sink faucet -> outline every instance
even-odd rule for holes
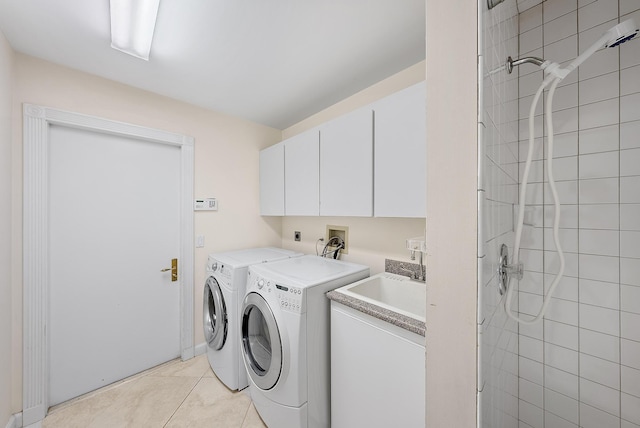
[[[419,257],[419,277],[418,279],[423,282],[426,282],[426,270],[424,269],[423,258],[423,254],[424,253],[420,252]]]
[[[412,261],[415,261],[416,251],[419,252],[419,272],[417,273],[413,272],[412,279],[413,279],[425,282],[426,280],[426,273],[425,268],[423,262],[423,255],[426,251],[425,241],[420,237],[413,238],[407,239],[406,243],[407,247],[410,251],[410,257]]]
[[[417,280],[418,278],[418,274],[413,270],[405,268],[403,264],[401,263],[399,267],[399,269],[407,273],[410,279]]]
[[[423,259],[423,253],[419,250],[419,269],[418,273],[413,270],[405,268],[401,263],[400,269],[410,274],[411,279],[419,281],[426,282],[426,272],[424,268]],[[411,260],[415,260],[415,251],[411,250]]]

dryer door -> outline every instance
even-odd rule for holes
[[[220,350],[224,345],[226,340],[228,328],[228,319],[225,301],[220,287],[217,280],[212,276],[207,279],[204,289],[204,302],[203,313],[204,331],[205,339],[209,347],[215,350]]]
[[[265,299],[257,293],[253,292],[246,295],[244,300],[242,314],[242,340],[244,359],[248,374],[256,385],[263,390],[267,390],[273,388],[279,379],[282,368],[282,347],[280,333],[272,311]]]

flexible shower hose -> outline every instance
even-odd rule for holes
[[[554,136],[552,114],[552,102],[555,90],[560,81],[579,66],[599,49],[606,47],[614,48],[636,36],[640,31],[632,18],[617,25],[606,32],[590,47],[581,54],[565,68],[561,68],[559,64],[545,61],[540,66],[547,75],[535,95],[531,106],[529,118],[529,145],[527,159],[520,191],[519,211],[516,232],[514,254],[512,260],[512,266],[519,266],[521,238],[524,220],[525,200],[529,173],[533,154],[534,140],[534,115],[538,101],[546,86],[551,83],[545,108],[545,113],[548,131],[548,151],[546,163],[550,188],[553,195],[555,208],[553,232],[554,239],[560,262],[559,271],[543,300],[543,303],[539,312],[533,319],[525,320],[518,317],[512,313],[511,308],[514,287],[510,287],[511,277],[507,280],[507,295],[505,301],[505,310],[508,316],[518,322],[525,324],[534,324],[542,319],[547,309],[553,294],[564,273],[565,263],[564,255],[561,248],[558,235],[560,216],[560,205],[554,180],[552,166]]]
[[[537,323],[543,318],[555,290],[563,275],[565,266],[565,259],[559,240],[560,204],[554,179],[552,166],[554,138],[552,111],[552,101],[557,86],[562,79],[556,77],[550,74],[543,81],[536,93],[532,102],[529,115],[529,144],[527,157],[521,185],[519,207],[512,264],[517,266],[520,261],[520,249],[525,210],[525,204],[529,174],[533,156],[535,137],[534,133],[535,111],[540,97],[547,86],[551,83],[546,102],[545,113],[548,132],[547,140],[548,148],[546,163],[549,184],[554,200],[554,214],[553,235],[560,262],[559,270],[548,291],[538,314],[533,319],[527,320],[523,319],[514,314],[511,309],[514,288],[511,284],[511,275],[508,280],[507,291],[505,302],[505,311],[510,318],[520,323],[529,325]]]

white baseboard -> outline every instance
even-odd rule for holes
[[[6,425],[6,428],[17,428],[15,423],[16,421],[16,419],[14,415],[12,415],[9,419]]]
[[[189,347],[191,348],[184,349],[181,354],[181,359],[182,361],[186,361],[194,357],[194,349],[193,347]]]
[[[8,422],[6,426],[6,428],[22,428],[22,413],[20,412],[15,414],[10,417]]]
[[[195,356],[198,356],[206,353],[207,351],[207,346],[206,341],[195,346]]]
[[[194,347],[182,351],[181,357],[182,361],[186,361],[192,358],[206,353],[207,351],[207,346],[204,342],[199,344]]]

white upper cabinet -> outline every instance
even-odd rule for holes
[[[315,216],[404,217],[425,218],[426,211],[426,82],[421,82],[359,109],[260,151],[260,203],[261,215]]]
[[[292,137],[284,141],[285,153],[285,214],[289,216],[319,216],[319,132],[317,128]]]
[[[324,124],[320,128],[320,216],[372,216],[373,212],[373,114],[371,108],[367,107],[347,114]]]
[[[426,217],[426,83],[422,82],[373,103],[375,128],[374,197],[374,216],[379,217]]]
[[[284,153],[284,143],[280,143],[262,150],[260,153],[260,214],[266,216],[281,216],[285,214],[285,185],[284,180],[285,176]]]

